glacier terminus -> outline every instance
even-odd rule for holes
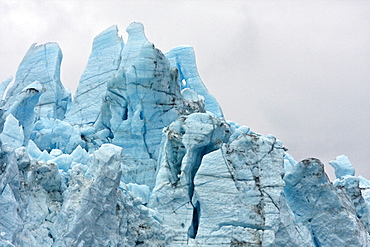
[[[288,153],[282,142],[273,136],[256,133],[248,127],[225,119],[219,103],[208,91],[198,74],[194,50],[189,46],[180,46],[164,53],[146,38],[143,24],[134,21],[127,28],[128,38],[126,42],[119,36],[117,26],[110,27],[94,38],[91,54],[74,96],[63,85],[60,79],[62,53],[58,43],[33,44],[24,57],[14,78],[6,79],[0,86],[1,103],[0,122],[0,246],[58,247],[83,246],[228,246],[276,247],[370,246],[370,181],[355,175],[355,169],[346,155],[339,156],[329,163],[335,170],[336,180],[331,182],[325,172],[323,163],[315,158],[308,158],[298,162]]]

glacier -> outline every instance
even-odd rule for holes
[[[272,135],[262,135],[243,125],[226,120],[219,103],[208,91],[197,70],[194,49],[189,46],[178,46],[164,53],[146,38],[143,24],[134,21],[127,29],[128,37],[126,42],[119,36],[117,26],[108,27],[94,39],[90,56],[74,96],[64,87],[60,79],[62,52],[57,43],[33,44],[24,57],[15,76],[5,80],[0,86],[1,103],[0,126],[0,246],[259,246],[263,247],[284,246],[301,247],[336,246],[370,246],[370,181],[360,176],[355,176],[355,168],[344,154],[329,163],[335,169],[336,180],[331,182],[325,172],[323,163],[315,157],[296,162],[282,142]]]

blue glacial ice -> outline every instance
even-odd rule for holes
[[[302,161],[296,164],[291,171],[287,172],[284,177],[285,184],[285,193],[287,196],[288,203],[295,214],[297,220],[308,228],[311,234],[312,240],[316,246],[369,246],[369,241],[366,226],[361,220],[361,216],[356,213],[356,204],[351,197],[352,192],[347,190],[342,190],[331,183],[324,171],[324,166],[318,159],[310,158]],[[359,193],[357,196],[363,199]]]
[[[212,112],[216,117],[223,118],[223,113],[221,108],[214,96],[210,94],[205,86],[202,81],[200,77],[196,66],[195,55],[193,48],[189,46],[180,46],[170,50],[166,55],[172,66],[177,68],[178,72],[181,89],[189,88],[205,98],[205,106],[206,110]]]
[[[45,90],[40,97],[34,109],[36,119],[44,118],[63,119],[68,106],[71,101],[71,94],[65,89],[60,80],[60,68],[62,57],[62,53],[57,43],[48,43],[47,44],[39,45],[34,44],[30,47],[18,68],[16,75],[14,84],[9,89],[5,98],[4,110],[10,109],[15,102],[20,103],[21,97],[19,97],[19,93],[23,91],[28,86],[37,81],[39,81]]]
[[[329,164],[334,167],[337,180],[330,182],[320,161],[311,157],[298,163],[275,136],[255,133],[248,127],[225,119],[221,107],[204,85],[198,73],[193,48],[183,45],[164,53],[147,40],[142,23],[133,23],[126,29],[128,36],[126,43],[118,34],[118,28],[113,26],[100,33],[93,41],[92,51],[73,100],[60,81],[61,50],[57,44],[32,45],[21,63],[14,79],[11,77],[0,84],[0,95],[6,95],[1,102],[0,121],[0,246],[261,246],[265,247],[348,246],[369,246],[370,216],[370,181],[360,176],[356,177],[354,167],[346,156],[339,156]]]
[[[104,31],[94,39],[91,55],[90,56],[86,67],[82,75],[75,95],[69,111],[67,113],[65,119],[69,122],[75,124],[86,124],[95,122],[99,114],[104,94],[106,89],[107,81],[116,74],[120,64],[122,50],[124,46],[123,40],[118,35],[118,30],[116,26],[112,26]]]
[[[349,160],[347,156],[343,155],[339,155],[341,156],[337,156],[335,160],[330,161],[329,164],[334,168],[336,177],[338,179],[344,178],[346,176],[354,176],[355,174],[355,170],[353,166]]]

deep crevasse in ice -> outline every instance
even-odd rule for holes
[[[193,48],[185,46],[177,47],[164,54],[146,39],[142,23],[132,23],[127,29],[129,36],[126,43],[119,37],[117,27],[113,26],[104,31],[94,39],[91,55],[73,100],[58,78],[62,56],[58,44],[32,45],[19,67],[15,80],[2,103],[0,124],[0,246],[303,246],[369,246],[369,229],[370,183],[364,177],[354,177],[354,168],[345,155],[329,163],[335,168],[337,179],[332,184],[328,179],[319,160],[310,158],[297,163],[287,152],[281,141],[270,135],[266,136],[255,133],[247,127],[225,120],[221,108],[215,98],[208,92],[197,71]],[[1,83],[0,94],[3,95],[12,78]]]

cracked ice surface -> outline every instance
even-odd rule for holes
[[[283,171],[283,151],[274,138],[255,135],[243,134],[230,143],[224,144],[222,148],[205,156],[195,178],[195,195],[193,199],[193,204],[198,204],[200,209],[199,229],[195,239],[196,243],[202,246],[229,246],[233,244],[244,246],[313,246],[308,239],[309,235],[306,228],[295,222],[294,216],[290,210],[283,194],[284,184],[281,175]],[[290,240],[286,241],[288,236]]]
[[[298,162],[286,152],[286,148],[272,135],[265,136],[254,132],[248,127],[224,119],[221,108],[215,98],[208,92],[197,71],[194,50],[186,46],[177,47],[164,54],[147,40],[142,23],[132,23],[126,30],[129,35],[125,45],[116,26],[109,27],[94,39],[93,48],[73,101],[61,83],[59,77],[62,54],[57,44],[32,45],[20,65],[13,84],[1,104],[0,119],[0,246],[222,246],[279,246],[283,247],[310,246],[368,246],[370,215],[370,182],[361,176],[355,177],[354,167],[344,155],[329,163],[336,169],[337,180],[332,183],[328,180],[320,160],[308,159]],[[0,95],[4,94],[13,77],[0,84]]]
[[[285,175],[284,180],[286,182],[285,191],[290,207],[297,217],[298,222],[302,223],[310,229],[313,242],[318,246],[369,246],[368,234],[364,226],[356,215],[355,207],[346,193],[342,193],[342,191],[337,191],[328,179],[325,173],[323,164],[318,160],[313,158],[300,161],[290,172]],[[338,225],[343,226],[347,227],[338,227]]]

